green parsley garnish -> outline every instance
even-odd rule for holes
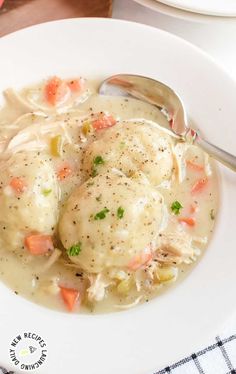
[[[81,251],[81,242],[80,242],[76,244],[71,246],[67,251],[68,255],[71,256],[75,256],[79,255],[79,254]]]
[[[122,219],[124,215],[124,209],[121,207],[120,206],[117,210],[117,217],[120,219]]]
[[[180,209],[184,208],[183,207],[179,201],[176,201],[172,203],[171,208],[172,212],[176,215],[178,215],[180,213]]]
[[[107,213],[110,211],[106,208],[105,208],[99,212],[98,213],[94,215],[94,220],[100,220],[105,218]]]
[[[125,146],[125,142],[121,141],[123,142],[120,142],[120,149],[123,149]]]
[[[94,178],[98,173],[96,168],[94,167],[93,166],[91,176]]]
[[[105,162],[101,156],[100,155],[96,156],[93,160],[93,164],[91,176],[94,177],[98,174],[98,172],[96,166],[101,165],[103,165]]]
[[[93,163],[95,165],[100,165],[105,163],[103,159],[103,158],[99,155],[94,158]]]
[[[52,191],[52,189],[44,189],[42,192],[42,193],[45,197],[49,195]]]
[[[210,214],[211,221],[212,220],[216,219],[215,218],[215,214],[214,209],[211,209]]]

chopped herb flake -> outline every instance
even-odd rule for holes
[[[95,157],[93,161],[94,166],[95,165],[99,165],[104,164],[104,162],[103,158],[99,155]]]
[[[80,242],[76,244],[71,246],[67,251],[68,255],[71,256],[75,256],[79,255],[79,254],[81,251],[81,242]]]
[[[91,176],[94,178],[98,173],[96,168],[94,167],[93,166]]]
[[[94,184],[94,182],[93,181],[89,181],[87,184],[87,187],[95,185]]]
[[[122,219],[124,215],[124,209],[121,207],[120,206],[117,210],[117,217],[120,219]]]
[[[215,218],[215,213],[214,209],[211,209],[210,214],[211,221],[212,220],[216,219]]]
[[[123,149],[125,146],[125,142],[121,141],[123,142],[120,142],[120,149]]]
[[[184,208],[183,207],[179,201],[176,201],[172,203],[171,208],[172,212],[176,215],[180,214],[180,209]]]
[[[96,197],[96,201],[100,202],[102,197],[102,194],[100,194],[100,195]]]
[[[45,189],[41,191],[43,192],[42,193],[45,197],[49,195],[52,191],[52,189]]]
[[[107,213],[110,211],[106,208],[105,208],[99,212],[98,213],[94,215],[94,220],[100,220],[105,218]]]
[[[93,163],[91,176],[94,177],[98,174],[98,172],[96,166],[101,165],[103,165],[105,162],[101,156],[100,155],[96,156],[93,160]]]

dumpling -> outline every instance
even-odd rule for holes
[[[50,234],[54,232],[58,217],[58,208],[59,190],[56,175],[48,157],[40,155],[35,152],[24,152],[13,154],[9,160],[0,163],[0,207],[0,240],[3,246],[13,250],[22,250],[25,235],[36,232],[39,233]]]
[[[162,195],[155,189],[149,185],[138,183],[120,173],[109,172],[99,175],[75,189],[69,198],[59,221],[59,232],[60,238],[64,246],[68,251],[71,261],[77,264],[86,271],[96,273],[100,272],[111,267],[128,267],[134,260],[138,256],[143,255],[143,259],[150,254],[151,248],[156,242],[158,234],[164,224],[166,216],[166,209]]]
[[[89,145],[85,153],[83,164],[88,175],[93,175],[107,170],[112,167],[120,170],[128,176],[138,171],[143,173],[153,185],[158,185],[164,181],[170,179],[173,167],[173,162],[171,142],[170,136],[153,125],[143,122],[121,122],[113,127],[105,130],[97,141],[95,141]]]

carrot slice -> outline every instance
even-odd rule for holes
[[[196,222],[194,218],[190,217],[181,217],[183,218],[179,218],[178,221],[181,223],[187,224],[187,225],[192,227],[193,225],[194,227]]]
[[[77,289],[69,288],[64,287],[60,286],[60,293],[63,300],[66,306],[69,311],[73,311],[74,308],[77,300],[78,300],[79,296],[80,295],[78,290]]]
[[[142,253],[138,255],[134,256],[135,257],[131,259],[128,264],[128,268],[133,271],[134,271],[138,269],[142,266],[148,263],[152,258],[153,254],[150,252],[148,253]]]
[[[80,78],[78,79],[73,79],[67,82],[68,87],[69,87],[72,92],[79,92],[83,90],[84,89],[85,83],[84,79]]]
[[[207,178],[203,178],[198,180],[197,180],[193,186],[192,185],[191,193],[194,194],[202,192],[206,186],[208,182],[208,179]]]
[[[186,163],[187,167],[195,171],[200,172],[204,171],[204,166],[200,164],[198,164],[196,163],[191,160],[187,160]]]
[[[19,177],[13,177],[10,182],[9,184],[16,193],[18,194],[22,193],[26,190],[27,186],[26,182],[21,178]]]
[[[52,236],[48,235],[38,234],[33,234],[35,235],[30,235],[25,238],[25,245],[29,252],[33,255],[43,255],[54,249],[53,241],[52,240]]]
[[[116,123],[116,119],[112,116],[110,115],[100,114],[98,118],[93,121],[92,120],[92,125],[96,131],[104,129],[110,127],[114,126]]]
[[[54,106],[62,101],[68,93],[68,87],[66,83],[61,79],[55,76],[48,81],[45,87],[45,98],[48,103],[49,104],[53,106]]]
[[[61,169],[60,168],[57,174],[58,179],[61,181],[63,180],[72,174],[72,170],[70,166],[68,165],[63,166]]]

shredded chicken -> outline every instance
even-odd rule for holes
[[[37,110],[37,108],[35,105],[31,104],[24,99],[15,91],[11,88],[9,88],[4,91],[4,95],[7,101],[11,103],[13,105],[14,109],[19,111],[19,112],[23,114]]]
[[[64,122],[53,122],[55,123],[50,123],[41,125],[40,123],[35,126],[35,124],[32,125],[18,132],[18,134],[11,139],[8,145],[7,149],[11,150],[18,145],[24,143],[26,143],[31,140],[38,140],[39,138],[49,134],[52,135],[57,135],[59,134],[64,135],[68,143],[71,143],[71,139],[69,135]]]
[[[35,112],[30,112],[22,115],[17,118],[12,124],[13,125],[19,125],[19,124],[22,120],[23,122],[24,123],[26,119],[34,117],[33,118],[35,122],[36,118],[37,118],[41,120],[43,119],[41,118],[46,119],[48,116],[44,112],[40,111],[33,111]],[[19,126],[18,127],[19,129]]]
[[[172,137],[172,138],[179,139],[179,136],[177,135],[171,130],[163,126],[162,126],[155,122],[151,120],[145,119],[145,123],[146,123],[153,127],[158,128],[158,129]],[[142,124],[144,122],[143,118],[132,118],[130,119],[126,119],[125,122],[140,122]]]
[[[46,113],[56,112],[57,113],[66,113],[70,110],[71,106],[76,104],[77,105],[84,102],[89,97],[91,93],[89,89],[85,90],[86,91],[82,94],[82,96],[80,92],[78,98],[74,99],[71,102],[70,98],[71,98],[69,87],[67,91],[67,92],[63,99],[56,108],[51,108],[50,106],[46,105],[40,104],[40,99],[36,90],[36,94],[33,89],[29,89],[27,93],[26,94],[27,100],[29,104],[38,109],[41,110]]]
[[[134,278],[137,291],[140,292],[141,290],[145,290],[152,291],[154,286],[153,280],[154,276],[154,266],[152,269],[152,264],[155,266],[155,261],[146,267],[147,268],[137,270],[134,275]]]
[[[129,276],[127,272],[123,270],[116,268],[111,268],[108,272],[109,277],[112,279],[119,280],[121,281],[127,279]]]
[[[187,259],[183,262],[185,262],[185,264],[190,264],[195,261],[196,261],[199,256],[200,256],[201,252],[202,251],[198,248],[193,248],[193,256],[192,254],[191,258]]]
[[[58,260],[62,253],[59,249],[56,248],[46,262],[43,266],[40,271],[40,273],[42,273],[46,271],[51,267],[52,267],[54,263]]]
[[[194,250],[192,246],[192,237],[183,231],[176,231],[174,232],[169,232],[161,234],[160,238],[157,252],[156,257],[159,262],[165,264],[179,264],[187,261],[192,258],[194,254]]]
[[[183,182],[186,176],[186,166],[184,157],[185,153],[187,150],[188,146],[186,143],[182,142],[178,143],[173,147],[172,148],[174,159],[176,170],[176,174],[178,182],[181,183]]]
[[[207,237],[203,237],[195,236],[192,238],[193,243],[206,245],[208,241]]]
[[[208,177],[212,175],[212,171],[211,166],[209,162],[209,156],[206,152],[204,155],[204,170],[207,177],[208,175]]]
[[[30,89],[26,91],[26,97],[28,102],[35,107],[45,112],[51,112],[56,110],[54,109],[58,110],[58,108],[53,108],[47,105],[39,104],[40,96],[42,95],[39,95],[37,90],[31,89]],[[63,105],[63,109],[65,108],[64,104],[69,100],[70,96],[70,90],[68,86],[67,89],[66,93],[63,97],[59,104],[59,107]]]
[[[136,271],[134,275],[134,278],[137,291],[140,292],[142,288],[144,280],[146,279],[146,275],[145,275],[144,271],[139,269],[139,270]]]
[[[64,122],[53,122],[55,123],[42,124],[38,123],[37,126],[34,124],[26,127],[21,130],[7,142],[0,145],[4,148],[4,152],[1,154],[1,158],[4,159],[9,155],[17,153],[21,151],[42,151],[48,147],[48,135],[56,135],[60,134],[64,137],[65,143],[69,144],[73,143],[67,130]]]
[[[112,281],[103,276],[100,272],[97,276],[91,275],[88,277],[91,285],[90,286],[87,290],[88,296],[89,301],[100,301],[104,299],[107,287],[112,284]]]

